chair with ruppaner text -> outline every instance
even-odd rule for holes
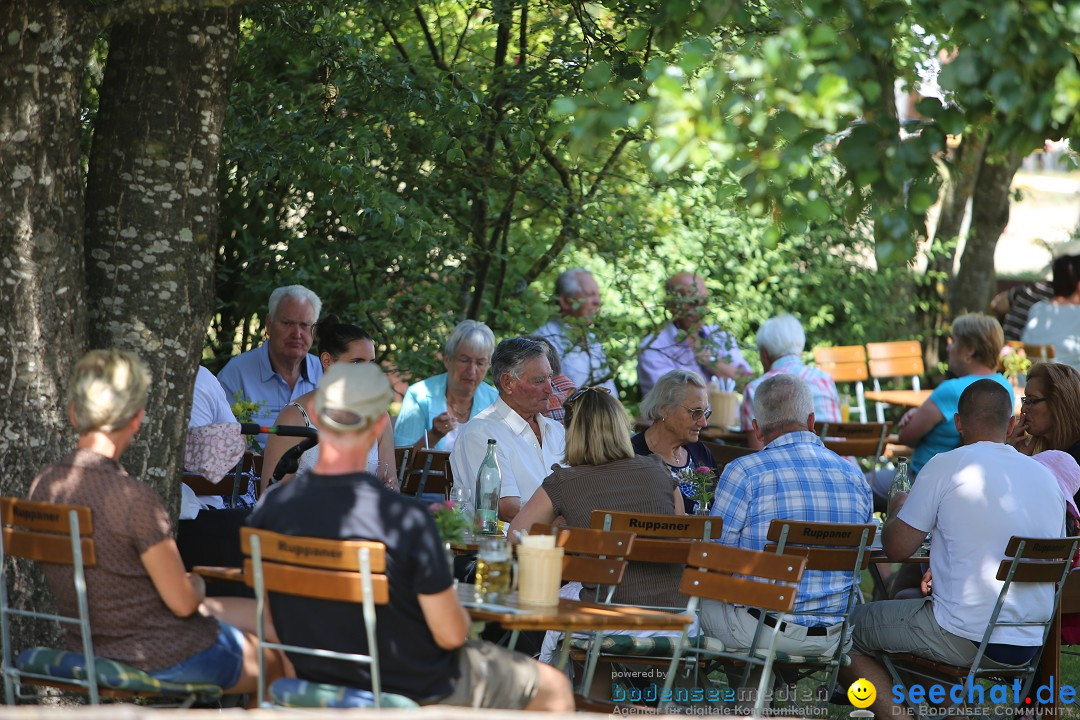
[[[124,699],[163,698],[174,700],[184,708],[195,702],[210,702],[219,699],[224,689],[216,685],[164,682],[137,668],[94,654],[84,569],[96,566],[92,511],[88,507],[27,501],[5,496],[0,501],[0,639],[2,643],[2,670],[7,705],[35,696],[23,691],[23,686],[43,685],[87,695],[92,706],[99,704],[101,697]],[[25,558],[36,562],[71,566],[77,609],[76,615],[64,615],[13,606],[9,595],[13,568],[7,558]],[[11,626],[14,617],[59,623],[77,628],[82,651],[78,652],[49,647],[32,647],[21,650],[16,656]]]
[[[1019,681],[1020,693],[1008,693],[1015,698],[1018,712],[1024,708],[1058,608],[1080,537],[1052,538],[1034,538],[1013,536],[1009,541],[996,575],[1002,585],[971,667],[956,666],[932,661],[910,653],[883,654],[881,659],[893,682],[910,686],[905,678],[916,677],[947,686],[963,684],[963,698],[975,695],[975,680],[982,678],[1005,682]],[[1029,661],[1019,665],[1003,665],[992,661],[987,655],[994,631],[1007,627],[1040,627],[1041,641]],[[1053,603],[1047,617],[1040,620],[1007,621],[1002,618],[1002,610],[1009,592],[1019,583],[1053,585]],[[918,718],[933,714],[924,712],[921,703],[917,703],[906,693],[903,701]]]
[[[299,708],[411,707],[418,706],[411,698],[382,691],[379,660],[379,648],[376,641],[376,606],[389,603],[389,580],[385,574],[386,562],[385,545],[378,542],[339,540],[294,536],[246,527],[241,532],[241,547],[246,556],[244,572],[245,581],[255,590],[258,623],[257,634],[260,647],[366,665],[370,667],[371,688],[357,688],[311,681],[300,678],[281,678],[265,689],[265,662],[260,652],[258,704],[265,706],[267,693],[272,705]],[[327,600],[356,603],[361,606],[368,654],[342,652],[270,641],[266,638],[264,627],[269,620],[268,593],[280,593]]]

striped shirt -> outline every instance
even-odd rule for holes
[[[813,399],[815,417],[817,421],[837,422],[841,420],[841,408],[835,383],[829,375],[818,368],[805,365],[797,355],[786,355],[775,360],[769,370],[746,386],[740,414],[741,426],[744,431],[752,431],[752,421],[755,417],[753,410],[753,400],[756,390],[765,379],[783,373],[795,375],[802,379],[809,386]]]
[[[711,514],[723,518],[721,544],[747,549],[764,550],[770,521],[778,519],[812,522],[847,523],[868,523],[872,513],[872,497],[869,485],[857,468],[823,446],[821,439],[807,431],[782,434],[760,451],[735,460],[726,466],[719,481]],[[835,624],[842,621],[851,579],[850,572],[806,570],[800,583],[794,610],[796,623],[810,626]],[[830,612],[836,610],[835,618],[820,616],[797,617],[799,612]]]

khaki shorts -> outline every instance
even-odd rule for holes
[[[447,697],[427,704],[434,704],[467,707],[509,709],[523,709],[535,696],[539,688],[539,670],[536,661],[529,657],[489,642],[469,641],[458,650],[459,676],[451,680],[452,692]]]
[[[921,598],[872,602],[856,607],[852,620],[854,625],[852,654],[879,656],[884,653],[909,653],[941,663],[966,667],[971,666],[977,651],[977,644],[941,628],[934,616],[932,595]],[[985,657],[985,664],[992,667],[1009,667]]]

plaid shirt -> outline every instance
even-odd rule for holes
[[[872,513],[872,499],[869,485],[859,470],[825,447],[817,436],[807,431],[782,434],[760,451],[733,461],[726,466],[719,480],[711,514],[723,518],[721,544],[755,550],[764,550],[769,524],[775,519],[815,522],[846,523],[868,523]],[[851,578],[850,573],[806,570],[802,578],[796,600],[794,622],[810,626],[841,623]],[[834,619],[827,616],[797,617],[799,612],[834,612],[839,613]]]
[[[784,373],[798,376],[809,386],[813,398],[815,417],[817,421],[839,422],[842,416],[837,389],[834,381],[828,374],[818,368],[805,365],[797,355],[787,355],[775,360],[769,370],[746,386],[740,414],[741,426],[744,431],[752,431],[752,421],[755,417],[753,410],[753,398],[757,388],[764,380],[778,374]]]

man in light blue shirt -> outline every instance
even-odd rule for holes
[[[577,387],[601,385],[613,393],[617,392],[604,350],[594,334],[589,328],[600,307],[600,299],[598,286],[592,274],[583,268],[574,268],[563,271],[557,278],[555,288],[561,314],[537,330],[534,334],[549,341],[559,355],[563,373]]]
[[[323,371],[319,359],[308,352],[313,342],[314,327],[321,310],[321,301],[315,293],[300,284],[276,288],[271,295],[265,324],[267,340],[258,347],[231,359],[217,376],[230,403],[235,401],[235,394],[239,391],[241,398],[263,405],[253,417],[251,421],[264,425],[271,425],[283,408],[295,398],[315,389]],[[259,444],[265,444],[266,434],[257,436]]]
[[[754,432],[761,435],[763,449],[728,463],[718,483],[711,514],[723,518],[721,544],[759,551],[766,548],[768,527],[774,519],[830,523],[868,523],[872,513],[871,490],[858,468],[824,447],[821,439],[814,434],[814,405],[809,385],[793,374],[777,374],[762,381],[755,396]],[[781,629],[777,649],[792,654],[826,655],[836,651],[851,584],[851,572],[806,570],[799,587],[793,612]],[[706,600],[702,605],[702,622],[707,634],[733,647],[749,647],[758,624],[754,609]],[[832,616],[800,615],[800,612],[834,612]]]

